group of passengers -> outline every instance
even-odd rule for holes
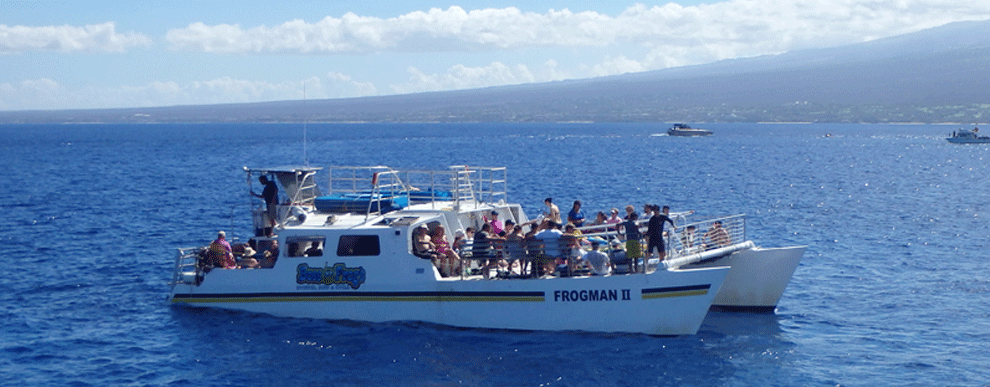
[[[208,271],[213,268],[236,269],[270,268],[274,266],[279,254],[279,248],[277,240],[272,239],[262,240],[251,239],[248,243],[231,245],[226,239],[225,231],[219,231],[216,239],[206,248],[201,251],[198,265],[203,269]]]
[[[670,207],[646,203],[641,217],[632,205],[625,206],[626,215],[621,218],[618,208],[612,208],[608,216],[603,211],[597,212],[594,220],[588,221],[581,209],[581,200],[575,200],[565,222],[561,222],[561,212],[549,196],[543,201],[547,209],[540,218],[518,225],[510,219],[502,222],[497,211],[491,211],[490,216],[485,216],[480,231],[470,227],[463,231],[458,231],[451,246],[447,245],[443,227],[439,225],[430,229],[423,226],[417,234],[417,255],[433,260],[443,277],[458,275],[468,268],[462,266],[462,257],[478,262],[481,274],[487,278],[492,271],[525,273],[527,262],[532,262],[531,273],[537,276],[587,272],[592,275],[607,275],[612,273],[618,263],[627,265],[631,271],[637,272],[646,270],[639,263],[655,257],[661,261],[666,258],[666,239],[669,234],[677,232],[677,228],[670,216]],[[689,226],[679,235],[683,251],[699,251],[730,245],[730,238],[721,221],[715,221],[703,237],[703,244],[696,241],[695,226]],[[581,230],[582,226],[588,234],[601,233],[608,236],[585,237]],[[664,230],[669,222],[670,232]]]
[[[448,244],[445,229],[442,225],[437,224],[431,229],[424,224],[417,227],[414,232],[414,255],[426,259],[430,259],[444,277],[455,275],[460,272],[460,265],[461,259],[457,252]],[[455,240],[455,246],[459,241]]]

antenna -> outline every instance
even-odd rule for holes
[[[307,132],[308,112],[308,108],[306,96],[306,83],[307,82],[303,81],[303,112],[304,116],[303,129],[303,150],[304,166],[309,167],[308,155],[307,150]]]

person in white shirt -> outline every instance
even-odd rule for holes
[[[611,274],[613,265],[608,256],[608,255],[599,251],[599,243],[596,241],[591,241],[591,251],[587,252],[583,257],[583,259],[591,271],[593,275],[598,275],[602,276]]]

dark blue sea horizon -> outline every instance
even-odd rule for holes
[[[716,135],[702,138],[666,137],[664,124],[474,124],[310,124],[0,125],[0,165],[5,170],[0,239],[8,273],[0,279],[0,385],[145,386],[299,385],[684,386],[990,386],[990,282],[988,278],[990,145],[954,145],[944,140],[958,125],[783,124],[709,124]],[[746,213],[748,238],[763,247],[808,245],[807,251],[775,313],[711,312],[697,335],[672,337],[574,332],[541,332],[462,329],[413,322],[373,323],[282,318],[238,312],[168,306],[165,301],[176,248],[207,244],[219,229],[241,239],[249,235],[247,183],[242,167],[301,165],[385,165],[401,168],[443,169],[450,165],[506,166],[509,174],[508,201],[522,203],[531,217],[539,213],[545,196],[564,204],[580,198],[589,213],[630,204],[657,203],[704,217]]]

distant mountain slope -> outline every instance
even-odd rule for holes
[[[149,108],[31,112],[0,112],[0,122],[166,122],[371,121],[394,122],[429,121],[449,122],[588,121],[704,122],[719,121],[911,122],[986,122],[990,114],[990,21],[954,23],[915,33],[848,46],[790,52],[780,55],[722,61],[708,64],[591,79],[466,90],[364,98]]]

